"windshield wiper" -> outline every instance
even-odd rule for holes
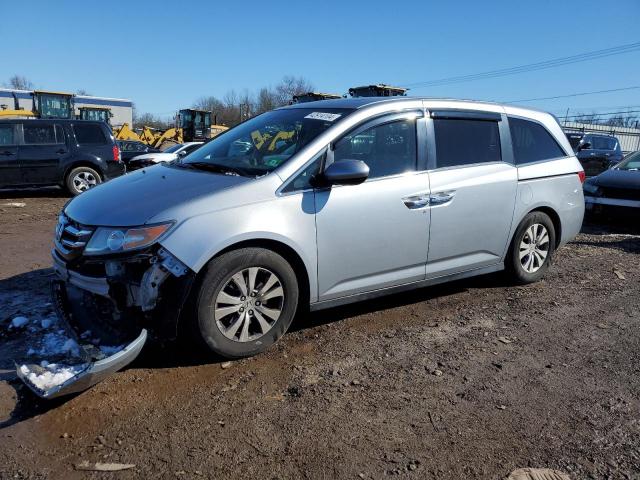
[[[247,176],[245,172],[238,168],[224,165],[206,162],[182,162],[177,165],[183,168],[187,168],[196,169],[214,172],[239,176]]]

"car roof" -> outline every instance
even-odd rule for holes
[[[331,108],[360,109],[385,103],[397,103],[421,101],[432,102],[445,102],[453,104],[457,104],[461,107],[482,108],[482,106],[490,106],[503,108],[510,107],[526,111],[538,112],[548,114],[545,110],[514,104],[506,104],[497,102],[471,99],[459,99],[438,97],[414,96],[392,96],[390,97],[361,97],[321,100],[294,104],[282,107],[280,109],[305,108]]]

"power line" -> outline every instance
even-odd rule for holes
[[[513,67],[494,70],[480,73],[449,77],[427,81],[404,84],[413,89],[436,86],[440,86],[452,84],[510,75],[551,68],[581,62],[632,52],[640,50],[640,41],[635,43],[627,44],[565,57],[529,64]]]
[[[573,118],[588,117],[595,116],[593,117],[604,116],[609,116],[627,114],[636,113],[640,113],[640,110],[626,110],[624,111],[610,112],[588,113],[579,114],[573,115],[559,115],[560,119]]]
[[[575,107],[571,106],[560,109],[554,110],[549,110],[549,112],[555,113],[559,113],[563,115],[567,110],[580,111],[597,111],[595,110],[631,109],[640,108],[640,105],[618,105],[614,106],[608,105],[606,106],[596,106],[598,107],[590,106],[585,106]]]
[[[626,87],[596,91],[576,93],[556,96],[525,99],[513,100],[506,101],[502,103],[520,103],[533,101],[557,99],[597,94],[615,92],[631,90],[636,89],[640,89],[640,86],[629,86],[631,87]]]

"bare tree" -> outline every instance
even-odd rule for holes
[[[146,126],[160,130],[164,130],[170,127],[170,122],[165,121],[159,117],[150,113],[139,113],[134,109],[133,116],[133,123],[136,128],[140,128]]]
[[[77,95],[82,95],[86,96],[91,95],[87,90],[83,89],[78,89],[76,92]]]
[[[33,83],[24,76],[15,74],[17,75],[13,75],[5,85],[10,88],[21,90],[29,90],[33,89]]]
[[[286,105],[291,102],[294,95],[296,95],[312,91],[314,88],[313,84],[303,77],[298,77],[287,75],[277,84],[274,90],[275,92],[275,99],[278,106]]]
[[[274,87],[262,87],[255,95],[246,89],[241,92],[232,89],[226,92],[222,99],[214,97],[201,97],[194,104],[194,108],[211,111],[219,124],[233,126],[251,117],[290,103],[294,95],[307,92],[313,90],[313,85],[307,80],[302,77],[286,76]]]

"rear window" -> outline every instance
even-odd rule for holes
[[[616,150],[617,140],[611,137],[592,136],[590,137],[586,137],[584,141],[591,143],[591,149],[604,150]]]
[[[107,143],[107,139],[101,127],[96,124],[90,124],[86,125],[76,124],[73,127],[76,138],[79,145],[102,145]]]
[[[535,122],[517,118],[509,117],[509,124],[515,160],[516,165],[524,164],[558,158],[566,156],[566,154],[547,130],[541,125]]]
[[[64,143],[64,139],[56,140],[56,130],[54,125],[28,124],[24,123],[23,126],[24,143],[29,145],[48,144]]]
[[[0,126],[0,145],[14,145],[16,144],[15,140],[14,125],[12,124],[5,124]]]
[[[461,119],[434,119],[437,163],[437,168],[460,166],[481,163],[500,162],[501,158],[499,127],[497,121]]]

